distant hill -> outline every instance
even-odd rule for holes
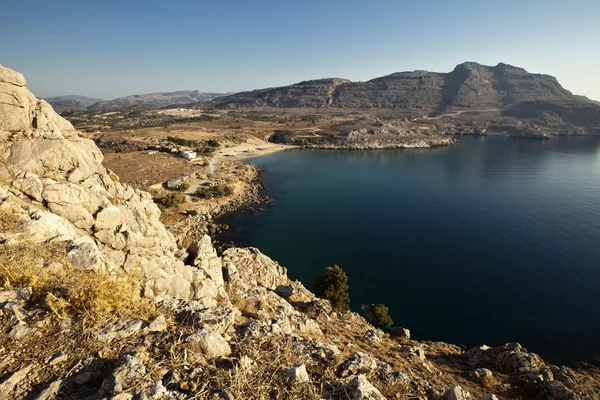
[[[84,110],[98,110],[98,111],[119,109],[137,106],[145,106],[160,107],[198,102],[202,102],[220,97],[226,94],[219,93],[205,93],[195,90],[193,91],[182,91],[144,94],[121,97],[111,100],[92,99],[82,96],[59,96],[46,99],[58,112]]]
[[[55,110],[60,113],[67,111],[71,111],[84,110],[88,107],[102,100],[98,98],[90,98],[85,96],[71,95],[67,95],[63,96],[60,96],[45,98],[46,101],[52,105]]]
[[[217,107],[253,106],[286,107],[329,107],[352,108],[396,108],[417,109],[432,113],[437,113],[453,109],[463,109],[500,108],[510,104],[533,101],[562,102],[578,101],[573,94],[562,87],[553,76],[529,73],[524,69],[501,63],[492,67],[469,62],[459,65],[450,73],[439,73],[424,71],[399,72],[364,82],[353,82],[343,79],[335,78],[306,81],[289,86],[238,93],[216,99],[211,104]]]
[[[578,100],[586,103],[590,103],[598,105],[600,105],[600,101],[593,100],[588,98],[588,97],[581,95],[574,95],[574,97]]]

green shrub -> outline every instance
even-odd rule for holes
[[[197,210],[189,209],[185,211],[188,216],[196,216],[198,215],[198,211]]]
[[[373,324],[381,328],[387,329],[394,324],[392,319],[389,315],[389,311],[388,307],[382,304],[372,304],[363,308],[363,314],[368,321]]]
[[[335,265],[332,267],[330,266],[325,268],[324,274],[316,278],[314,284],[314,289],[315,293],[318,297],[326,299],[330,301],[334,309],[340,311],[348,311],[350,308],[350,301],[348,291],[347,278],[346,274],[339,266]]]
[[[213,139],[211,139],[206,142],[208,146],[218,148],[216,147],[220,147],[220,143],[217,141]]]
[[[176,193],[170,193],[163,197],[155,200],[155,202],[162,206],[166,208],[175,207],[185,202],[186,198],[185,194],[178,192],[174,192]]]
[[[208,187],[201,187],[197,190],[195,194],[200,198],[209,199],[218,198],[231,195],[233,194],[233,186],[226,184],[220,184]]]
[[[179,192],[183,192],[187,191],[190,187],[190,184],[186,182],[178,186],[176,189]]]

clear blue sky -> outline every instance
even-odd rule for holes
[[[195,89],[208,92],[224,92],[285,85],[308,79],[331,77],[366,80],[398,71],[419,69],[446,72],[465,60],[492,65],[502,62],[553,75],[569,90],[600,100],[600,0],[476,0],[353,1],[319,0],[288,1],[282,0],[142,1],[112,0],[94,1],[2,0],[0,16],[0,63],[25,74],[31,89],[39,96],[78,94],[103,98],[150,92]]]

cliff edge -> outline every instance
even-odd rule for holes
[[[597,399],[600,392],[600,371],[591,365],[578,369],[553,366],[515,343],[494,347],[481,346],[467,351],[455,345],[411,340],[409,330],[397,328],[386,334],[355,313],[340,313],[287,276],[287,270],[255,248],[229,248],[219,257],[208,236],[194,239],[187,249],[179,249],[173,236],[159,220],[160,212],[149,194],[120,183],[116,175],[102,166],[102,154],[93,142],[30,93],[22,75],[0,65],[0,331],[0,399],[366,399],[501,399]]]

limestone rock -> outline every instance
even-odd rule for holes
[[[79,236],[74,227],[69,221],[55,214],[45,211],[35,211],[31,216],[31,219],[23,224],[24,235],[34,242],[44,242],[53,241],[62,242],[74,240]]]
[[[351,380],[346,386],[346,392],[349,399],[354,400],[385,400],[386,398],[382,395],[380,391],[371,384],[364,375],[358,375]]]
[[[286,370],[284,374],[284,379],[288,382],[293,383],[310,382],[310,377],[306,369],[306,364],[301,364],[296,366],[295,366]]]
[[[19,384],[24,380],[32,369],[34,365],[30,364],[25,367],[15,372],[2,383],[0,385],[0,393],[6,399],[13,398],[19,398],[21,394],[17,392]]]
[[[410,332],[408,329],[400,327],[391,327],[390,329],[389,327],[389,332],[390,336],[395,337],[406,339],[410,339]]]
[[[491,378],[493,375],[492,371],[488,370],[490,369],[482,368],[478,368],[473,371],[473,375],[477,378],[481,380],[483,380]]]
[[[92,333],[93,338],[98,341],[107,343],[117,339],[123,339],[132,336],[141,330],[143,326],[143,321],[132,319],[123,319],[115,322],[99,331]]]
[[[14,327],[13,327],[8,334],[8,337],[15,341],[21,340],[35,333],[36,329],[28,327],[29,326],[23,325],[18,325]]]
[[[415,345],[403,345],[399,347],[400,352],[412,358],[417,358],[424,361],[426,358],[425,353],[423,349],[423,346],[419,344]]]
[[[228,343],[219,333],[202,329],[197,332],[189,336],[186,340],[186,347],[190,350],[196,352],[200,352],[211,358],[215,358],[227,356],[231,354],[231,349]]]
[[[43,183],[36,174],[28,172],[13,181],[13,185],[22,192],[35,200],[39,202],[43,201],[42,193],[44,189]]]
[[[2,308],[9,302],[24,302],[28,301],[31,297],[32,293],[32,288],[30,287],[20,289],[16,290],[6,291],[0,292],[0,308]]]
[[[119,362],[118,366],[104,383],[102,387],[104,391],[114,394],[120,393],[134,386],[136,383],[144,378],[146,374],[146,369],[143,363],[139,358],[129,355],[125,355]]]
[[[161,332],[166,330],[167,328],[167,324],[164,315],[158,315],[160,316],[156,317],[154,321],[150,323],[150,325],[145,329],[149,332]]]
[[[462,387],[458,385],[454,385],[445,392],[444,391],[443,398],[445,400],[467,400],[472,399],[471,395],[463,389],[462,388]]]
[[[517,377],[532,380],[543,380],[543,376],[540,370],[545,366],[544,362],[536,354],[527,352],[519,343],[509,343],[502,346],[491,348],[487,346],[482,346],[473,348],[467,351],[466,354],[469,364],[473,367],[485,367],[510,374]]]
[[[563,383],[556,381],[552,381],[550,382],[543,382],[541,392],[545,399],[552,400],[580,400],[581,397],[571,390],[565,387]]]
[[[83,269],[88,269],[103,270],[104,264],[102,254],[95,242],[89,236],[82,236],[70,242],[70,249],[68,250],[66,258],[75,267]]]
[[[35,398],[34,396],[34,400],[53,400],[57,399],[58,395],[62,382],[62,380],[57,380],[49,384],[44,390],[42,390]]]
[[[480,400],[501,400],[496,395],[492,394],[487,394]]]
[[[371,356],[365,353],[356,351],[350,355],[350,356],[342,366],[340,370],[340,377],[346,377],[351,375],[362,374],[370,374],[376,371],[378,367],[377,360]]]
[[[223,263],[227,266],[230,262],[235,268],[238,274],[228,274],[231,276],[239,275],[247,282],[252,282],[269,289],[274,290],[280,285],[286,285],[290,283],[287,277],[287,271],[276,262],[263,254],[258,249],[250,247],[242,249],[238,248],[231,248],[226,250],[222,255]]]

